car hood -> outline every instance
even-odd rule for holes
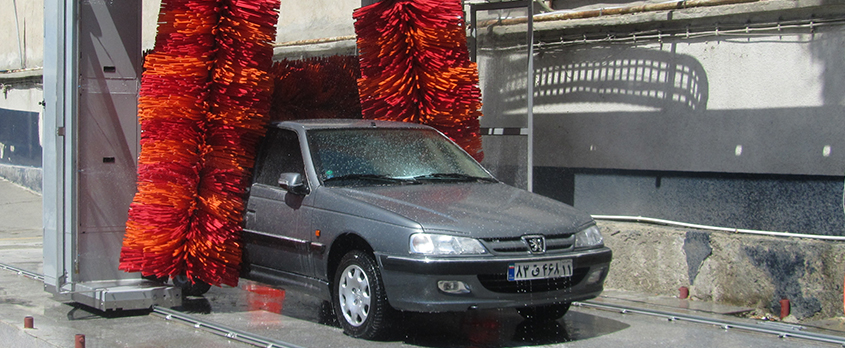
[[[427,232],[449,232],[472,235],[477,238],[484,238],[509,236],[534,233],[551,234],[574,233],[593,221],[589,215],[560,202],[500,183],[461,183],[360,187],[322,187],[320,203],[323,208],[390,223],[417,225]]]

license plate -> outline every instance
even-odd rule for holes
[[[529,262],[511,263],[508,268],[508,281],[514,281],[568,277],[572,276],[573,270],[573,263],[571,259],[565,259],[563,260],[557,260],[537,262]]]

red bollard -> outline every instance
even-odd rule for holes
[[[76,334],[75,337],[75,348],[85,348],[85,335],[81,334]]]
[[[782,319],[786,317],[790,314],[790,303],[788,299],[783,299],[781,300],[780,301],[781,309],[780,318]]]
[[[687,299],[689,295],[689,290],[687,287],[683,286],[679,288],[679,298],[682,299]]]
[[[26,316],[24,319],[24,328],[27,329],[32,329],[34,326],[34,320],[32,316]]]

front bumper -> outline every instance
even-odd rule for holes
[[[394,308],[405,311],[430,312],[465,311],[470,308],[493,308],[535,306],[584,300],[596,297],[603,291],[603,284],[609,270],[612,254],[608,247],[543,256],[529,255],[518,257],[489,256],[458,258],[415,258],[376,254],[389,302]],[[513,282],[507,280],[507,270],[510,263],[532,261],[553,260],[568,259],[573,261],[574,275],[569,277],[546,280]],[[440,291],[437,286],[439,280],[460,281],[468,285],[470,292],[463,294],[451,294]]]

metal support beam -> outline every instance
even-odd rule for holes
[[[45,0],[44,7],[45,26],[44,75],[44,101],[43,146],[42,164],[43,172],[42,197],[43,201],[44,259],[45,287],[58,291],[67,284],[71,275],[67,271],[72,263],[70,257],[74,243],[65,239],[72,239],[72,233],[66,229],[69,216],[64,207],[73,207],[65,203],[73,198],[74,191],[70,190],[65,179],[66,156],[71,148],[67,119],[75,118],[77,61],[74,48],[77,44],[77,0]],[[70,244],[71,250],[64,249]]]
[[[535,80],[534,73],[534,31],[533,27],[534,1],[523,0],[525,1],[517,1],[474,4],[470,4],[470,34],[468,38],[468,45],[470,49],[470,60],[477,61],[478,42],[477,11],[487,11],[509,9],[522,8],[526,8],[527,26],[526,34],[527,56],[526,79],[527,88],[526,95],[527,104],[526,121],[527,134],[526,174],[527,184],[526,189],[533,192],[534,152],[534,128],[533,101]]]
[[[527,120],[527,170],[526,174],[527,180],[527,190],[533,193],[534,153],[534,116],[533,112],[534,100],[533,101],[535,80],[534,75],[534,36],[533,27],[534,1],[528,2],[528,20],[527,37],[528,51],[527,58],[528,62],[527,67],[527,97],[527,112],[526,116]]]

